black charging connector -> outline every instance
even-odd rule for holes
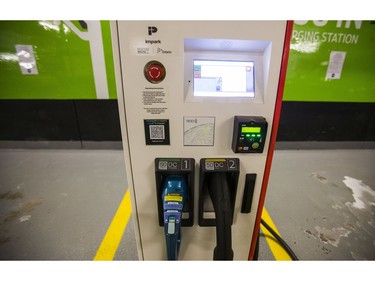
[[[235,203],[240,167],[238,158],[205,158],[200,160],[200,176],[199,191],[198,224],[201,226],[216,226],[216,230],[217,244],[214,250],[214,260],[233,260],[234,254],[232,248],[232,241],[231,228],[233,221]]]

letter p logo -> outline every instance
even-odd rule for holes
[[[152,35],[152,34],[157,32],[157,27],[153,26],[149,26],[148,29],[148,35]]]

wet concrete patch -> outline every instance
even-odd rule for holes
[[[304,230],[308,235],[308,237],[312,236],[313,237],[321,242],[325,244],[330,244],[333,246],[338,247],[340,242],[341,237],[348,237],[351,232],[351,231],[348,230],[342,227],[334,228],[330,229],[318,226],[315,226],[315,231],[308,230],[308,229]]]
[[[321,226],[316,226],[315,228],[318,234],[318,237],[322,243],[328,243],[336,247],[339,245],[341,237],[348,237],[348,235],[352,232],[342,227],[329,229],[320,227]]]
[[[20,206],[18,210],[8,213],[3,222],[10,222],[21,218],[22,217],[26,216],[37,206],[41,204],[42,204],[43,200],[42,198],[35,198],[20,204]]]
[[[6,244],[6,243],[10,242],[10,237],[8,235],[0,234],[0,245]]]
[[[343,182],[346,186],[352,190],[352,194],[355,201],[353,203],[347,202],[353,207],[359,209],[366,209],[370,211],[371,213],[371,206],[375,206],[375,191],[371,189],[372,188],[364,184],[362,180],[356,179],[351,177],[345,176]]]
[[[315,178],[316,179],[320,182],[325,184],[328,183],[328,179],[323,175],[325,172],[313,172],[312,174],[311,172],[311,177]]]
[[[0,194],[0,199],[8,200],[12,200],[21,199],[25,196],[22,195],[24,194],[18,191],[16,192],[7,191],[9,192],[7,192]]]

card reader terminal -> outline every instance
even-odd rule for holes
[[[267,122],[265,118],[260,116],[235,116],[234,119],[233,135],[232,142],[232,149],[234,153],[262,153],[263,151],[266,138],[267,130]]]

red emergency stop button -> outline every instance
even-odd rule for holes
[[[164,66],[164,65],[157,61],[151,61],[147,63],[144,68],[144,73],[145,77],[149,82],[154,83],[159,83],[164,80],[164,79],[166,75],[166,70]]]

